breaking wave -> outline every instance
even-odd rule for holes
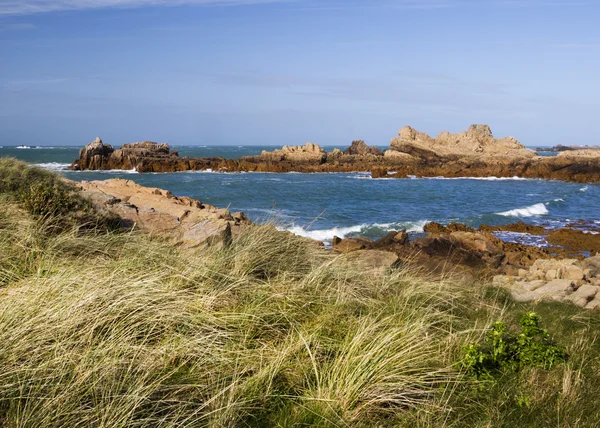
[[[297,226],[292,226],[284,229],[297,235],[321,241],[331,241],[334,236],[342,238],[350,236],[373,237],[379,237],[393,230],[397,231],[405,229],[408,232],[419,233],[423,232],[423,227],[430,221],[426,220],[420,220],[413,222],[405,222],[378,224],[364,224],[345,227],[336,227],[328,229],[316,230],[312,230]]]
[[[41,168],[42,168],[55,171],[59,171],[66,170],[70,165],[69,163],[49,162],[47,163],[40,163],[34,164],[37,166]]]
[[[544,203],[539,203],[527,207],[515,209],[503,212],[497,213],[498,215],[510,217],[532,217],[536,216],[545,215],[549,213],[549,212]]]

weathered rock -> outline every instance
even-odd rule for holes
[[[367,249],[373,247],[373,241],[365,238],[349,238],[341,239],[337,237],[333,237],[332,246],[333,251],[340,253],[347,253]]]
[[[577,230],[568,228],[565,228],[550,232],[547,239],[549,243],[562,246],[567,247],[573,252],[589,252],[595,254],[600,252],[600,234],[592,234]]]
[[[499,226],[481,225],[479,228],[480,231],[494,232],[495,231],[505,231],[522,233],[526,233],[538,235],[542,235],[546,232],[544,228],[540,226],[530,225],[521,221],[516,223],[505,225]]]
[[[394,235],[393,240],[394,241],[400,245],[404,245],[409,244],[409,236],[405,229],[401,231]]]
[[[369,155],[382,156],[383,152],[375,146],[370,147],[366,145],[363,140],[356,140],[351,142],[351,146],[342,153],[349,155],[365,156]]]
[[[454,232],[450,234],[433,234],[425,238],[413,240],[413,245],[425,253],[431,256],[446,257],[450,263],[461,264],[476,269],[488,268],[492,270],[498,269],[505,260],[505,254],[496,246],[492,240],[480,233],[468,232]]]
[[[144,232],[170,239],[176,243],[191,247],[211,243],[222,242],[226,244],[231,242],[232,236],[240,233],[242,227],[250,223],[244,213],[236,213],[236,217],[232,216],[228,210],[213,207],[187,197],[178,198],[168,191],[160,189],[143,187],[130,180],[111,179],[103,181],[84,182],[79,183],[81,194],[92,202],[98,211],[115,214]]]
[[[71,169],[78,170],[97,170],[120,169],[130,170],[135,169],[139,172],[163,172],[162,170],[155,171],[155,165],[161,165],[169,171],[173,169],[171,164],[181,161],[176,151],[171,151],[169,145],[145,141],[140,143],[126,144],[116,151],[111,145],[103,144],[98,137],[94,142],[89,144],[80,151],[79,159],[75,160],[71,166]],[[148,163],[154,165],[148,168]]]
[[[474,232],[475,229],[459,223],[453,222],[445,226],[441,224],[434,222],[430,222],[424,225],[424,231],[430,233],[441,233],[464,232]]]
[[[566,266],[563,272],[562,276],[564,279],[575,280],[583,280],[585,276],[583,271],[584,270],[579,267],[575,266]]]
[[[399,136],[393,139],[390,144],[390,150],[409,154],[415,156],[429,159],[439,157],[457,156],[464,157],[477,157],[532,158],[536,153],[528,149],[512,137],[508,137],[500,139],[495,139],[488,125],[471,125],[468,131],[458,134],[453,134],[446,132],[442,132],[434,139],[425,133],[419,132],[408,126],[403,128],[398,132]]]
[[[565,279],[556,279],[549,282],[545,285],[535,290],[536,299],[544,299],[561,300],[574,291],[576,287],[576,285],[573,281]]]
[[[590,277],[589,278],[598,276],[600,278],[600,254],[595,256],[584,259],[579,264],[581,268],[587,271],[586,276]]]
[[[572,294],[565,298],[571,301],[578,306],[582,307],[586,307],[590,301],[592,301],[597,294],[600,287],[594,286],[587,284],[585,284],[580,287]]]
[[[596,297],[588,303],[585,307],[587,309],[600,309],[600,298]]]
[[[324,150],[319,145],[308,142],[303,146],[284,146],[281,150],[277,149],[271,152],[263,151],[260,156],[264,159],[272,161],[286,161],[284,160],[295,162],[314,162],[321,163],[326,161],[327,155]]]

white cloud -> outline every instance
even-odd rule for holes
[[[196,5],[217,6],[238,5],[268,3],[278,2],[282,0],[0,0],[0,15],[23,15],[47,12],[70,10],[78,10],[108,8],[133,8],[147,6],[159,6]]]

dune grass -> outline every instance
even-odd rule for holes
[[[570,357],[567,364],[548,370],[528,369],[483,383],[461,371],[462,346],[480,341],[493,321],[504,320],[510,327],[532,306],[514,304],[505,294],[479,284],[429,278],[425,273],[405,268],[381,274],[367,273],[304,239],[280,232],[270,225],[251,227],[229,247],[215,246],[187,251],[134,232],[73,226],[58,231],[47,227],[51,213],[36,214],[13,192],[4,191],[0,212],[0,426],[15,427],[96,426],[100,427],[267,426],[293,427],[402,426],[593,426],[600,418],[596,409],[599,384],[598,314],[562,304],[543,304],[535,307],[551,333],[566,347]]]

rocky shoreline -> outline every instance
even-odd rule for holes
[[[288,146],[272,151],[263,151],[260,155],[229,159],[219,157],[205,158],[192,158],[182,157],[167,144],[148,142],[127,144],[115,149],[98,138],[80,151],[79,158],[70,166],[72,170],[135,170],[140,173],[151,172],[213,171],[226,172],[371,172],[373,178],[440,177],[515,177],[558,180],[582,183],[600,183],[600,150],[566,150],[553,157],[537,156],[535,152],[526,148],[513,137],[495,139],[488,125],[472,125],[468,130],[459,134],[443,132],[434,138],[406,126],[391,140],[389,149],[384,151],[368,146],[361,140],[354,141],[346,150],[333,149],[330,153],[312,142],[302,146]]]
[[[503,226],[482,226],[476,229],[457,223],[447,224],[429,223],[424,226],[425,236],[411,239],[405,230],[389,232],[385,237],[375,241],[364,238],[333,238],[332,251],[339,254],[342,260],[349,260],[367,271],[379,272],[405,265],[424,270],[431,274],[443,276],[450,274],[490,282],[495,286],[506,288],[518,302],[549,299],[567,301],[589,309],[600,308],[600,234],[585,233],[572,227],[550,231],[521,222]],[[243,213],[230,213],[227,209],[217,208],[187,197],[178,197],[166,190],[141,186],[130,180],[108,179],[110,180],[73,183],[82,196],[90,200],[98,212],[118,217],[127,226],[172,242],[184,248],[214,245],[227,246],[252,224]],[[512,232],[543,236],[553,245],[545,248],[503,241],[497,236],[498,232]],[[291,232],[281,231],[282,236]],[[323,243],[314,241],[317,246]]]

